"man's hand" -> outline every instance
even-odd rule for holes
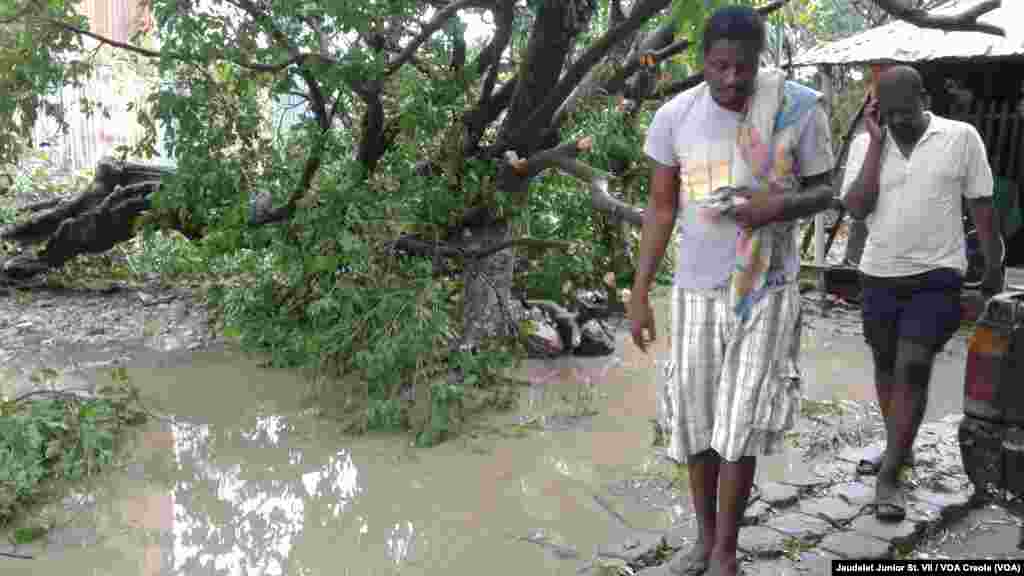
[[[884,128],[881,127],[880,116],[880,110],[878,101],[875,96],[871,96],[864,110],[864,117],[865,129],[868,133],[871,139],[876,142],[881,142],[884,136]]]
[[[1005,285],[1004,278],[1004,269],[1000,266],[987,266],[980,289],[982,294],[986,297],[990,297],[998,293],[1003,291]]]
[[[732,209],[729,213],[742,228],[755,229],[780,219],[782,215],[784,206],[784,199],[780,188],[772,182],[768,190],[758,191],[753,191],[747,188],[742,189],[735,195],[746,200]]]
[[[630,297],[630,302],[629,306],[630,310],[631,332],[634,344],[642,351],[646,352],[646,342],[653,342],[656,338],[655,324],[646,289],[641,288],[633,291]],[[649,340],[645,341],[644,334],[645,328],[650,336]]]

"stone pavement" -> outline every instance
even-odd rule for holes
[[[874,476],[858,476],[856,463],[878,445],[829,452],[815,458],[818,479],[803,479],[757,486],[747,509],[739,537],[744,574],[751,576],[830,575],[832,559],[881,559],[910,557],[917,545],[971,512],[973,489],[961,466],[957,430],[961,415],[922,425],[915,448],[916,466],[905,471],[904,484],[908,491],[906,520],[898,523],[883,523],[873,516]],[[579,572],[588,576],[635,574],[641,576],[669,576],[668,561],[674,554],[689,547],[695,536],[694,526],[685,526],[665,533],[645,532],[636,534],[627,542],[605,547]]]

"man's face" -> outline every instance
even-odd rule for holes
[[[903,142],[911,142],[920,136],[925,121],[922,94],[914,94],[911,90],[898,88],[894,88],[890,90],[880,90],[879,97],[879,103],[880,119],[897,140]]]
[[[704,76],[714,100],[722,107],[736,111],[742,110],[748,98],[752,95],[758,70],[758,53],[756,49],[737,41],[725,39],[719,39],[712,44],[705,55],[705,63]]]

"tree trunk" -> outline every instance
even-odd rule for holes
[[[512,247],[485,257],[466,259],[464,264],[463,309],[463,332],[461,345],[463,349],[475,349],[486,340],[514,335],[519,321],[522,317],[522,305],[512,297],[514,254]],[[493,222],[470,231],[471,236],[467,240],[466,248],[470,250],[480,250],[511,239],[511,227],[505,222]]]

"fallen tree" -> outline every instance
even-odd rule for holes
[[[139,163],[120,162],[112,158],[105,158],[98,163],[94,180],[83,193],[65,200],[52,200],[28,206],[22,211],[32,215],[24,221],[11,226],[0,234],[0,238],[26,246],[39,243],[44,244],[37,252],[26,251],[0,264],[0,282],[21,281],[59,267],[77,255],[104,252],[121,242],[129,240],[136,234],[138,218],[152,209],[151,197],[159,189],[161,178],[172,173],[172,170]],[[186,226],[171,226],[196,239],[197,233]]]

